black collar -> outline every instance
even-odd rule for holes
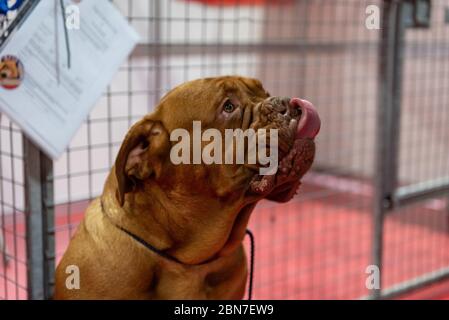
[[[164,258],[182,265],[186,265],[185,263],[172,256],[150,244],[143,239],[126,229],[114,223],[110,217],[106,213],[103,205],[103,201],[99,201],[101,202],[101,207],[103,215],[107,217],[108,220],[118,229],[122,231],[149,250]],[[254,269],[254,254],[255,248],[254,241],[254,237],[251,231],[247,229],[246,232],[250,239],[250,262],[249,279],[248,296],[248,300],[252,300],[253,279]],[[210,261],[206,261],[198,265],[204,264]]]
[[[108,215],[105,210],[103,205],[103,201],[101,201],[101,207],[103,215],[108,219],[111,224],[128,235],[136,241],[145,247],[149,250],[164,258],[180,264],[186,264],[176,258],[157,248],[152,245],[133,233],[126,229],[116,224]]]
[[[116,227],[125,233],[151,251],[163,257],[164,258],[180,264],[186,264],[176,258],[157,248],[147,242],[138,236],[129,231],[124,228],[114,224]]]

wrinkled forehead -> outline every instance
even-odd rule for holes
[[[257,79],[241,77],[218,77],[220,78],[205,79],[210,81],[212,86],[214,86],[217,90],[219,92],[223,94],[234,94],[242,98],[265,98],[267,95],[267,93],[263,87],[262,83]]]
[[[179,127],[185,127],[185,121],[191,121],[196,120],[211,121],[215,115],[215,110],[227,96],[233,96],[241,100],[242,104],[250,102],[255,103],[269,96],[259,80],[250,78],[229,76],[224,77],[206,78],[190,81],[182,84],[176,87],[166,94],[161,100],[158,107],[155,112],[160,120],[169,119],[168,126]]]
[[[242,98],[251,98],[256,97],[265,98],[267,94],[260,81],[256,79],[241,77],[224,76],[224,77],[207,78],[190,81],[178,86],[166,94],[161,100],[161,104],[182,100],[185,102],[195,102],[199,100],[206,100],[210,101],[222,98],[228,94],[234,94]]]
[[[267,98],[269,95],[267,91],[264,88],[262,84],[259,80],[251,78],[239,77],[230,79],[226,78],[222,78],[216,79],[216,85],[220,90],[221,93],[228,94],[233,94],[242,100],[244,103],[246,99],[254,102],[263,99]]]

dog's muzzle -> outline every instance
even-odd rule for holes
[[[257,106],[258,110],[258,119],[253,123],[256,128],[277,129],[279,137],[278,142],[279,165],[276,173],[272,175],[256,175],[251,182],[250,189],[251,193],[259,194],[280,201],[288,201],[295,193],[300,184],[300,178],[308,171],[312,164],[315,153],[315,145],[314,140],[320,130],[321,125],[321,121],[317,111],[310,101],[298,98],[290,98],[270,97]]]

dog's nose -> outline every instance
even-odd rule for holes
[[[319,132],[321,125],[321,121],[317,111],[311,102],[303,99],[297,98],[292,98],[289,103],[290,107],[299,111],[300,111],[300,117],[297,129],[296,138],[307,138],[314,139]]]

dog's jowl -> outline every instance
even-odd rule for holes
[[[243,299],[247,278],[247,261],[242,243],[250,216],[258,201],[265,199],[281,202],[289,201],[296,193],[303,175],[309,170],[315,155],[315,138],[320,128],[320,118],[311,103],[302,99],[270,96],[257,79],[228,76],[195,80],[178,86],[163,97],[153,113],[146,116],[131,127],[122,144],[113,167],[105,183],[102,195],[91,203],[56,271],[55,299]],[[66,287],[66,266],[77,266],[79,273],[79,288]],[[188,156],[178,154],[178,140],[172,139],[172,132],[187,132],[190,140],[182,146]],[[201,132],[192,132],[197,123],[201,125]],[[173,154],[183,157],[184,161],[174,159]],[[209,161],[220,158],[225,161]],[[206,153],[208,161],[203,161]]]

